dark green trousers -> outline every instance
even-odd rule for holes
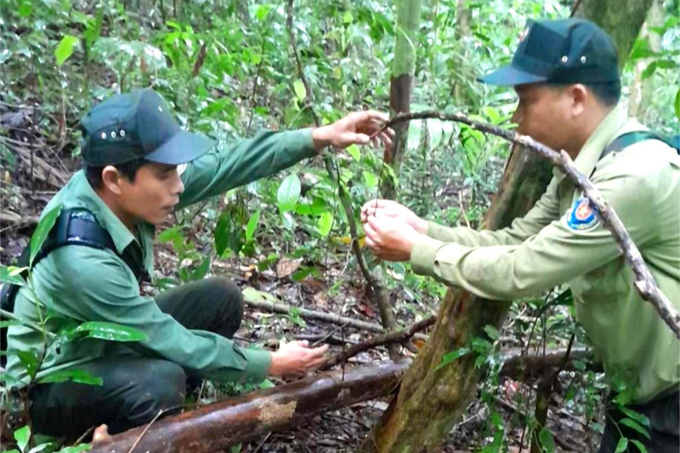
[[[650,425],[648,431],[650,439],[625,425],[619,422],[627,416],[614,407],[606,412],[606,423],[599,451],[601,453],[614,453],[622,435],[629,439],[637,440],[644,445],[649,453],[678,453],[680,449],[680,392],[676,390],[664,394],[645,404],[629,406],[632,410],[644,415],[649,419]],[[630,441],[626,452],[639,452],[638,448]]]
[[[160,358],[138,355],[101,357],[101,359],[77,367],[103,379],[103,386],[85,385],[71,382],[39,385],[32,389],[29,396],[32,402],[30,414],[35,432],[56,436],[78,437],[91,427],[107,423],[110,433],[114,434],[150,422],[160,411],[183,405],[188,382],[200,383],[200,377],[188,375],[178,364]],[[243,304],[240,290],[231,282],[222,278],[210,278],[174,288],[159,295],[156,300],[161,309],[189,329],[207,330],[231,338],[240,326],[243,312]]]

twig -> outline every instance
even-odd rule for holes
[[[352,248],[356,256],[361,271],[368,283],[374,303],[378,306],[383,324],[387,330],[396,330],[396,324],[382,280],[380,276],[370,271],[358,241],[354,212],[348,195],[345,191],[337,169],[329,155],[324,155],[325,166],[331,178],[337,178],[339,197],[347,218],[352,240]],[[317,127],[321,126],[321,122],[313,107],[313,93],[310,85],[304,73],[304,69],[297,48],[293,20],[293,0],[288,0],[287,9],[287,26],[291,45],[299,76],[305,88],[306,96],[306,106],[310,111]],[[390,355],[393,360],[398,360],[398,350],[394,347],[390,347]]]
[[[659,289],[654,277],[646,265],[640,252],[630,237],[619,217],[586,176],[578,171],[569,155],[563,150],[559,153],[543,144],[534,140],[530,137],[485,123],[474,121],[464,115],[457,113],[446,114],[432,111],[426,111],[409,114],[401,114],[394,117],[385,124],[380,132],[397,123],[410,120],[435,118],[444,121],[454,121],[469,125],[471,128],[498,136],[518,145],[524,146],[543,157],[559,168],[590,201],[595,207],[604,227],[612,233],[622,252],[624,257],[631,267],[636,278],[635,286],[642,298],[652,304],[660,316],[680,340],[680,315],[668,299]]]
[[[344,362],[349,358],[367,350],[386,344],[391,344],[404,341],[409,339],[416,333],[423,330],[432,325],[436,322],[436,316],[434,315],[413,324],[410,328],[392,332],[382,335],[374,337],[362,343],[353,346],[327,360],[324,364],[319,367],[322,372],[340,363]]]
[[[40,333],[44,333],[49,339],[56,337],[54,333],[47,331],[39,326],[39,325],[29,321],[21,319],[21,318],[10,312],[2,309],[0,309],[0,318],[4,317],[5,318],[11,320],[16,321],[29,328],[35,331]]]

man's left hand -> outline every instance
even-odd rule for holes
[[[366,235],[366,244],[373,252],[378,257],[388,261],[406,261],[410,259],[411,253],[414,245],[421,235],[411,226],[405,222],[383,215],[378,212],[374,215],[369,215],[363,225]]]
[[[329,145],[343,149],[353,144],[364,145],[371,142],[376,146],[381,142],[389,149],[392,144],[393,130],[389,128],[373,137],[382,127],[388,119],[388,115],[375,111],[370,110],[361,112],[354,112],[331,124],[313,129],[312,136],[316,149],[320,150]]]

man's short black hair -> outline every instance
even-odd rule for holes
[[[131,182],[134,182],[138,170],[143,166],[152,162],[150,162],[143,158],[139,158],[128,162],[113,165],[125,178]],[[102,171],[107,166],[93,166],[85,164],[85,169],[86,177],[91,186],[96,189],[100,189],[102,186]]]
[[[620,81],[613,81],[615,82],[597,83],[590,83],[584,84],[605,106],[610,107],[618,104],[621,96],[621,86]]]

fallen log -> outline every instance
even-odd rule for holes
[[[134,452],[197,453],[222,451],[230,446],[249,441],[269,432],[293,427],[323,413],[352,405],[356,403],[389,395],[397,388],[402,376],[411,362],[405,360],[398,362],[386,362],[376,366],[354,368],[345,372],[336,372],[308,378],[289,384],[228,399],[175,416],[170,416],[150,425],[138,427],[95,444],[89,453],[130,453],[134,447]]]

